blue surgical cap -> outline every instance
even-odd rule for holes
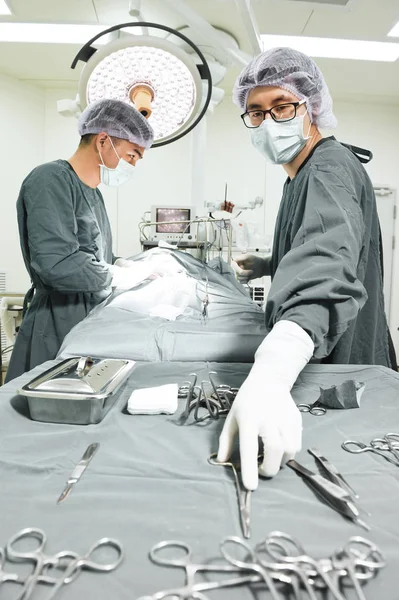
[[[129,141],[147,149],[151,147],[154,137],[153,129],[143,115],[132,106],[125,102],[119,100],[105,99],[91,104],[84,110],[79,119],[78,124],[78,131],[81,136],[88,134],[96,134],[104,132],[113,137]]]
[[[316,126],[330,129],[336,127],[337,121],[333,113],[332,99],[323,75],[314,61],[304,54],[291,48],[280,47],[269,50],[254,58],[244,69],[236,80],[233,91],[233,101],[245,112],[249,92],[254,88],[260,86],[273,86],[285,89],[293,94],[300,100],[305,100],[310,119]]]

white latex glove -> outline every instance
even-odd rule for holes
[[[115,261],[114,265],[118,267],[126,268],[130,268],[134,267],[137,263],[131,260],[128,260],[123,258],[119,258]]]
[[[245,284],[250,280],[257,279],[270,274],[270,257],[264,258],[254,255],[248,255],[244,254],[239,256],[235,259],[235,262],[238,267],[236,270],[237,274],[237,278],[240,283]]]
[[[254,490],[258,486],[258,437],[262,438],[263,443],[264,459],[259,469],[261,475],[272,477],[279,471],[280,466],[293,457],[301,449],[302,427],[301,415],[292,398],[290,392],[299,374],[313,355],[314,345],[309,335],[294,322],[281,320],[277,323],[259,347],[255,355],[255,363],[237,395],[227,418],[219,440],[218,462],[227,462],[231,454],[235,436],[239,432],[241,470],[243,483],[247,489]]]
[[[153,279],[156,275],[154,276],[152,268],[148,264],[142,263],[131,263],[134,265],[130,268],[127,268],[115,265],[109,265],[109,268],[112,275],[112,279],[111,286],[119,290],[128,290],[134,287],[146,279]],[[131,260],[126,262],[132,262]]]

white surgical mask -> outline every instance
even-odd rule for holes
[[[117,156],[119,160],[117,167],[113,169],[105,166],[103,159],[100,152],[100,157],[103,164],[100,164],[100,179],[102,183],[108,186],[114,187],[119,186],[125,183],[130,180],[134,173],[135,167],[131,165],[124,159],[120,158],[112,142],[111,138],[109,138],[114,151]]]
[[[304,114],[286,122],[277,122],[272,119],[265,119],[261,125],[257,128],[252,130],[251,135],[253,146],[273,164],[288,164],[295,158],[304,147],[310,135],[305,137],[303,132]]]

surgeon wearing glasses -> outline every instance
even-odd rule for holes
[[[75,325],[85,318],[92,308],[102,302],[111,292],[112,287],[128,289],[152,274],[143,272],[147,267],[113,256],[111,230],[103,199],[97,185],[119,186],[131,179],[135,172],[135,166],[153,142],[153,130],[145,118],[132,106],[118,100],[102,100],[88,106],[79,119],[78,129],[81,137],[78,149],[69,160],[58,160],[44,164],[34,169],[23,182],[17,203],[17,214],[22,254],[32,285],[25,302],[28,307],[17,337],[7,373],[6,382],[46,361],[55,358],[64,338]]]
[[[300,373],[310,360],[321,363],[381,365],[397,370],[397,364],[384,310],[381,237],[373,186],[357,155],[333,137],[323,137],[319,128],[333,129],[337,123],[332,110],[332,100],[322,73],[311,58],[290,48],[276,48],[261,54],[246,67],[236,81],[233,94],[234,101],[244,111],[241,117],[254,147],[270,162],[283,167],[287,175],[275,228],[272,256],[269,260],[254,256],[244,256],[237,261],[242,270],[241,281],[271,275],[272,281],[265,311],[268,334],[257,350],[253,367],[239,392],[220,436],[218,461],[227,461],[231,453],[235,435],[239,434],[242,475],[246,489],[254,490],[258,484],[258,439],[263,439],[264,459],[259,469],[261,475],[274,476],[282,465],[300,450],[302,433],[301,416],[291,396],[291,390]]]

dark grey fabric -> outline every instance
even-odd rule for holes
[[[231,277],[229,266],[224,263],[217,263],[218,272],[186,253],[156,248],[147,252],[171,254],[196,282],[196,294],[183,314],[174,321],[168,321],[162,318],[147,316],[145,304],[141,314],[135,307],[135,296],[142,288],[151,286],[151,282],[144,282],[140,288],[122,293],[114,292],[107,301],[95,308],[87,318],[76,326],[63,341],[58,357],[63,358],[79,355],[116,358],[127,358],[144,361],[180,361],[213,360],[219,362],[253,362],[255,353],[266,334],[263,311],[249,297],[244,287]],[[209,302],[204,319],[203,313],[203,299],[207,294]],[[146,256],[144,252],[132,259],[139,262]]]
[[[140,596],[183,583],[183,572],[155,566],[148,559],[148,550],[162,539],[177,539],[189,543],[196,559],[217,557],[219,541],[226,535],[241,535],[235,488],[229,473],[222,468],[209,466],[206,459],[216,448],[223,420],[202,425],[177,426],[178,416],[131,416],[124,409],[132,389],[184,381],[192,371],[198,372],[199,380],[206,378],[210,370],[216,370],[222,383],[240,385],[251,365],[203,363],[170,363],[137,364],[117,403],[100,424],[85,426],[45,424],[29,420],[25,400],[14,394],[17,388],[53,363],[43,365],[0,389],[0,469],[1,483],[0,506],[0,546],[24,526],[42,527],[48,534],[47,551],[51,553],[65,549],[85,552],[91,543],[104,536],[115,537],[125,546],[126,557],[120,568],[113,574],[95,574],[83,572],[71,587],[62,589],[62,599],[133,600]],[[387,567],[363,587],[369,600],[394,600],[398,598],[397,581],[399,522],[397,515],[399,499],[399,469],[373,454],[351,455],[340,448],[346,438],[367,441],[390,431],[399,431],[399,375],[386,368],[330,365],[308,365],[301,374],[293,392],[296,402],[315,402],[320,387],[327,388],[349,379],[366,382],[361,408],[354,410],[331,410],[321,418],[304,413],[304,449],[314,446],[333,462],[360,496],[359,504],[372,515],[364,518],[373,529],[367,533],[324,505],[296,474],[286,467],[273,480],[262,480],[252,499],[252,546],[273,530],[282,530],[300,539],[308,552],[317,557],[326,556],[354,535],[364,535],[379,545],[387,560]],[[56,502],[73,467],[91,442],[100,442],[100,447],[90,466],[67,500],[57,507]],[[263,595],[241,588],[208,594],[211,599],[252,600]],[[303,449],[297,459],[316,472],[315,460]],[[348,599],[356,599],[356,593],[348,590]],[[184,408],[181,399],[178,412]]]
[[[272,283],[266,307],[266,325],[270,330],[277,320],[286,319],[294,321],[310,334],[315,344],[315,357],[323,362],[342,364],[376,364],[391,367],[388,343],[388,331],[384,305],[380,250],[380,234],[375,197],[372,184],[364,168],[353,153],[334,139],[329,137],[319,144],[293,180],[286,182],[276,225],[272,261]]]
[[[21,248],[25,264],[35,289],[35,294],[19,331],[7,374],[7,381],[50,359],[54,359],[65,336],[75,324],[85,318],[92,308],[104,300],[111,291],[111,275],[105,263],[112,263],[112,235],[102,195],[97,189],[90,188],[81,182],[67,161],[59,160],[39,166],[33,170],[23,182],[17,204],[17,211]]]

